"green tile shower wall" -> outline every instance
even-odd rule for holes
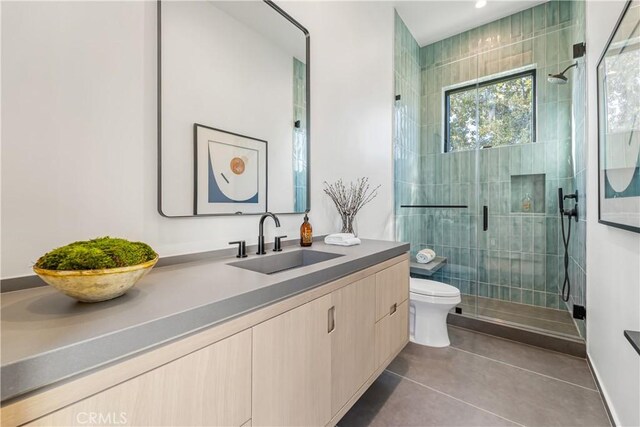
[[[584,182],[584,137],[575,135],[584,124],[584,110],[578,120],[572,117],[572,103],[583,102],[576,99],[575,76],[570,74],[570,83],[563,86],[547,84],[545,75],[558,72],[572,63],[572,44],[583,41],[582,23],[584,19],[583,6],[577,2],[552,1],[423,47],[419,49],[420,67],[420,150],[419,179],[406,179],[406,168],[413,168],[412,159],[414,139],[402,139],[411,146],[411,151],[396,152],[396,201],[435,204],[468,204],[468,209],[431,210],[403,209],[397,212],[398,239],[411,242],[413,253],[428,246],[449,259],[449,265],[434,278],[456,285],[462,292],[557,309],[565,307],[558,295],[563,274],[562,249],[558,216],[557,187],[573,192],[577,182]],[[535,143],[469,152],[443,153],[443,88],[515,69],[522,67],[535,67],[537,71],[537,137]],[[511,176],[545,174],[545,213],[512,213]],[[574,259],[576,297],[584,294],[584,259],[576,252]],[[396,49],[413,40],[400,18],[396,15]],[[480,230],[482,205],[489,205],[490,223],[487,233]],[[584,252],[584,222],[575,234],[574,250]],[[399,75],[408,68],[405,58],[399,58],[396,50],[396,89]],[[572,149],[572,121],[574,134],[575,150]]]

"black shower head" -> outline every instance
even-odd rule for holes
[[[578,63],[576,62],[568,67],[560,73],[556,74],[549,74],[548,77],[548,82],[554,84],[565,84],[568,82],[568,78],[564,75],[569,69],[573,67],[577,67]]]

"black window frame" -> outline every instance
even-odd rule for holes
[[[537,69],[534,68],[518,72],[460,87],[453,88],[445,91],[444,98],[444,103],[445,111],[444,118],[445,122],[444,143],[444,153],[451,152],[450,141],[450,95],[471,90],[493,85],[499,83],[527,76],[532,76],[532,107],[533,111],[532,124],[532,136],[531,143],[536,142],[537,138],[537,83],[536,81]],[[486,147],[491,149],[491,146]],[[484,148],[484,146],[479,148]]]

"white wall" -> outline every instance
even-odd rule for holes
[[[587,349],[606,398],[609,403],[617,425],[630,426],[640,426],[640,357],[623,336],[623,329],[640,330],[640,235],[630,232],[598,224],[597,177],[597,98],[596,66],[600,56],[624,6],[625,1],[610,1],[604,2],[588,1],[586,11],[586,37],[588,69],[588,176],[587,189],[588,195],[587,222]]]
[[[163,3],[162,16],[163,108],[162,112],[163,152],[162,178],[163,182],[163,212],[167,215],[191,215],[193,211],[193,181],[194,173],[193,150],[193,123],[197,123],[268,141],[268,159],[269,209],[275,212],[294,212],[293,157],[293,51],[289,51],[223,11],[212,2],[171,2]],[[291,34],[304,49],[305,42],[304,33]],[[268,5],[257,3],[264,13],[274,13]],[[279,25],[290,25],[285,19],[281,18]],[[236,205],[230,212],[239,210]]]
[[[2,2],[2,166],[1,278],[29,275],[31,264],[45,251],[75,240],[107,235],[147,241],[162,255],[194,252],[225,247],[230,240],[246,239],[249,244],[257,242],[257,217],[166,219],[156,213],[156,133],[155,2]],[[361,237],[392,238],[392,189],[391,126],[393,91],[393,9],[389,3],[365,2],[281,2],[281,6],[310,30],[311,38],[311,220],[316,235],[338,230],[338,216],[321,189],[323,181],[366,176],[383,185],[377,198],[360,213],[357,224]],[[297,237],[301,215],[281,217],[282,227],[277,233]],[[273,225],[268,223],[268,241],[275,234]]]

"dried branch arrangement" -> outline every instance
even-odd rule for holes
[[[351,182],[346,186],[341,179],[332,184],[324,182],[324,192],[331,198],[339,213],[343,222],[342,229],[342,233],[353,233],[353,222],[357,213],[377,196],[377,191],[380,187],[380,185],[372,189],[368,178],[365,177],[356,179],[356,182]]]

